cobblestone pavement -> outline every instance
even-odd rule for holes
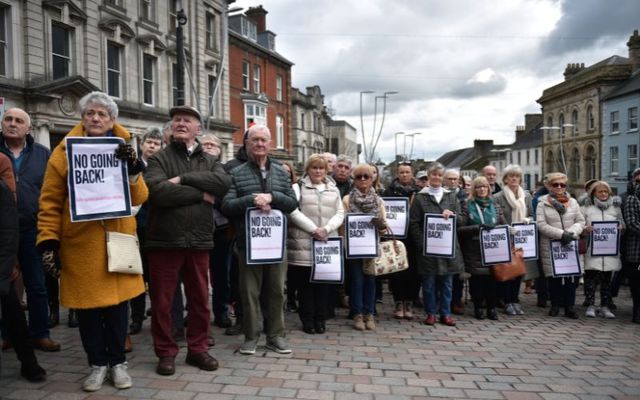
[[[99,392],[88,394],[80,389],[88,370],[77,330],[62,325],[52,330],[52,337],[62,343],[63,349],[58,353],[38,353],[39,360],[48,372],[46,382],[35,384],[20,379],[18,364],[12,351],[2,353],[3,368],[0,383],[0,399],[182,399],[186,400],[292,398],[331,400],[350,399],[400,399],[445,398],[529,400],[538,399],[640,399],[640,326],[630,322],[631,307],[627,287],[621,289],[616,320],[588,319],[582,316],[577,321],[546,315],[547,309],[535,307],[535,295],[521,295],[527,315],[514,317],[501,316],[499,322],[477,321],[471,315],[471,305],[467,304],[466,315],[457,318],[457,327],[421,325],[422,319],[411,322],[391,319],[391,295],[385,294],[385,304],[379,306],[378,330],[374,333],[354,331],[344,309],[339,310],[338,317],[328,322],[326,335],[304,335],[296,314],[287,313],[287,335],[293,350],[293,355],[282,356],[265,350],[263,341],[254,356],[242,356],[236,350],[243,338],[224,336],[220,328],[213,328],[217,344],[210,352],[221,361],[222,367],[216,372],[201,371],[184,363],[186,352],[184,346],[176,361],[176,375],[164,378],[154,372],[157,360],[152,350],[148,319],[141,334],[133,336],[134,350],[129,356],[130,372],[134,379],[134,388],[120,391],[107,382]]]

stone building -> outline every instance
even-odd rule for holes
[[[515,140],[505,152],[505,165],[497,169],[500,176],[504,167],[509,164],[517,164],[522,168],[523,174],[522,185],[524,189],[532,191],[535,190],[535,183],[541,180],[542,176],[542,150],[543,132],[541,129],[543,125],[541,114],[525,114],[525,125],[516,127],[515,136]]]
[[[328,131],[326,123],[327,119],[323,117],[326,113],[323,96],[320,87],[316,85],[317,86],[307,87],[305,94],[296,88],[291,88],[292,116],[292,137],[296,168],[302,170],[306,161],[311,154],[316,153],[321,153],[325,151],[325,133]]]
[[[354,164],[359,162],[360,147],[357,141],[357,129],[344,120],[333,120],[330,116],[325,114],[326,130],[325,128],[326,151],[333,153],[337,155],[343,154],[348,156],[352,159]]]
[[[67,0],[0,0],[0,96],[5,97],[6,107],[18,106],[25,109],[32,117],[34,138],[43,145],[54,146],[81,119],[76,107],[79,99],[89,91],[100,90],[111,95],[119,106],[119,122],[135,134],[141,134],[150,126],[162,126],[168,119],[168,110],[174,105],[176,96],[176,1],[132,0],[87,0],[82,2]],[[233,127],[230,123],[228,103],[227,52],[225,29],[227,0],[181,0],[188,21],[185,27],[186,78],[185,91],[186,104],[196,105],[206,119],[205,130],[218,135],[229,149]]]

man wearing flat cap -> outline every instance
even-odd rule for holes
[[[171,375],[175,373],[175,358],[179,349],[172,335],[171,306],[178,280],[182,278],[189,306],[188,323],[186,335],[188,348],[186,363],[210,371],[218,369],[218,361],[208,353],[208,340],[210,325],[210,314],[208,296],[209,251],[213,246],[214,225],[212,203],[226,194],[230,184],[230,179],[216,158],[204,152],[196,137],[201,129],[201,116],[197,109],[189,106],[178,106],[170,109],[171,125],[171,141],[167,147],[149,158],[145,178],[149,191],[150,211],[146,242],[151,284],[152,321],[151,328],[155,352],[159,359],[156,372],[162,375]]]

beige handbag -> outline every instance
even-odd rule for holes
[[[143,275],[141,255],[140,255],[138,239],[136,235],[132,235],[107,231],[106,236],[108,264],[108,271],[112,273],[118,273]]]
[[[406,249],[404,243],[399,240],[393,240],[381,241],[378,245],[380,255],[376,258],[363,260],[363,274],[376,276],[388,274],[406,270],[409,266]]]

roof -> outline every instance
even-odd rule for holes
[[[473,146],[468,148],[458,149],[447,152],[436,160],[448,168],[459,168],[474,157],[474,150]]]
[[[543,144],[543,133],[541,129],[544,123],[540,123],[528,131],[523,133],[517,137],[514,143],[510,145],[512,150],[524,149],[537,147],[541,147]]]
[[[277,52],[269,49],[261,45],[257,42],[251,40],[241,34],[231,29],[228,30],[229,38],[233,38],[238,40],[245,44],[258,50],[290,66],[295,64],[291,61],[290,61],[281,55]]]
[[[633,93],[640,92],[640,71],[637,71],[630,79],[624,82],[616,88],[606,96],[605,95],[604,100],[607,100]]]

